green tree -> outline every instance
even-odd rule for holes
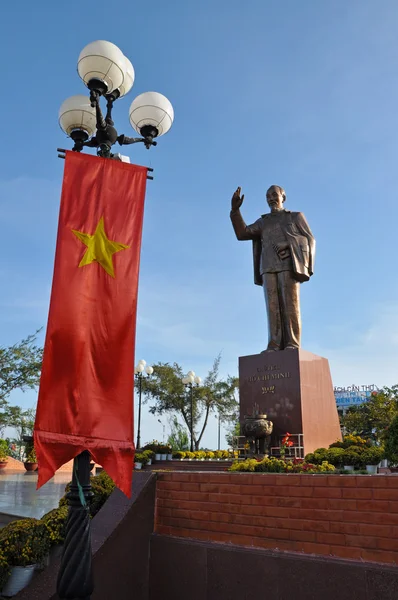
[[[175,416],[169,421],[170,425],[170,434],[166,443],[171,446],[173,451],[180,450],[189,450],[189,437],[187,429],[179,423],[177,417]]]
[[[229,376],[225,379],[219,379],[219,370],[221,354],[215,359],[212,367],[204,380],[202,386],[193,386],[193,437],[195,449],[199,449],[201,440],[207,425],[210,413],[215,412],[220,414],[222,418],[227,419],[230,414],[234,412],[238,404],[235,395],[239,379]],[[159,363],[154,365],[153,375],[145,381],[145,387],[143,391],[145,398],[145,402],[152,402],[149,411],[153,414],[160,414],[168,413],[176,416],[180,416],[190,432],[191,412],[191,403],[190,394],[186,390],[182,380],[184,374],[181,366],[177,363]]]
[[[227,432],[225,437],[226,441],[229,446],[232,446],[232,438],[235,436],[239,436],[241,435],[240,430],[240,425],[239,420],[233,420],[227,428]]]
[[[37,337],[38,331],[34,334],[29,336],[17,344],[7,347],[0,347],[0,409],[7,405],[7,399],[11,392],[17,389],[24,391],[27,389],[33,389],[38,386],[40,377],[43,350],[35,344]]]
[[[398,415],[396,415],[392,421],[386,432],[385,439],[385,454],[392,466],[398,465]]]
[[[4,411],[7,426],[15,429],[17,436],[10,441],[16,445],[19,458],[22,459],[23,449],[25,446],[25,453],[29,453],[32,444],[27,444],[23,441],[24,436],[32,436],[33,432],[36,410],[32,408],[24,410],[21,406],[7,406]]]
[[[341,417],[341,424],[347,433],[372,439],[379,443],[383,442],[387,430],[395,416],[398,415],[398,384],[390,388],[385,387],[377,392],[373,392],[368,401],[359,406],[350,408],[345,415]]]

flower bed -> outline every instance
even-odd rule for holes
[[[192,452],[188,451],[177,451],[173,452],[173,459],[178,460],[231,460],[232,456],[232,452],[225,450],[218,450],[214,451],[196,451]],[[238,454],[237,452],[234,452],[234,457],[237,458]]]
[[[327,462],[325,461],[317,465],[309,463],[301,459],[287,460],[283,459],[269,458],[267,457],[261,460],[253,459],[247,459],[243,461],[235,461],[228,470],[237,472],[280,473],[303,473],[307,474],[318,473],[327,473],[329,474],[335,472],[335,467]]]
[[[385,454],[383,447],[375,446],[369,441],[359,436],[347,435],[343,439],[330,445],[329,448],[318,448],[312,453],[306,455],[305,460],[308,462],[319,465],[326,461],[340,469],[345,466],[354,468],[354,470],[361,470],[365,469],[367,465],[377,465],[384,458]]]

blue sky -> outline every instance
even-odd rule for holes
[[[396,167],[398,138],[398,5],[395,0],[336,0],[327,3],[316,0],[215,0],[137,3],[120,0],[111,8],[110,2],[83,3],[72,0],[66,5],[43,0],[35,4],[25,1],[6,4],[2,10],[2,159],[0,163],[0,223],[2,234],[0,319],[1,345],[12,344],[46,323],[51,282],[63,162],[57,158],[56,147],[71,147],[57,123],[59,106],[66,97],[86,91],[76,72],[77,57],[84,46],[97,38],[116,43],[134,64],[137,79],[131,93],[114,110],[118,132],[132,135],[127,113],[132,99],[141,92],[153,90],[166,94],[175,108],[175,124],[153,149],[131,146],[125,150],[133,162],[154,167],[155,180],[148,184],[143,239],[138,312],[137,359],[178,362],[204,376],[218,352],[223,351],[222,373],[237,374],[237,356],[259,352],[266,346],[267,332],[262,290],[252,283],[251,246],[235,239],[229,219],[230,197],[239,184],[246,195],[242,213],[249,223],[265,211],[265,190],[274,183],[284,186],[287,194],[286,208],[304,211],[317,240],[315,275],[302,289],[303,348],[329,358],[335,385],[365,384],[390,385],[398,382],[398,285],[396,261],[398,171]],[[142,440],[162,436],[162,426],[145,411]],[[36,393],[15,393],[12,401],[29,407],[35,403]],[[213,418],[203,443],[216,445],[216,422]]]

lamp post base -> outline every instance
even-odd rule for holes
[[[90,483],[90,455],[88,451],[84,451],[74,459],[73,476],[70,491],[67,495],[69,503],[69,509],[63,555],[57,582],[57,592],[60,600],[89,600],[94,589],[92,570],[92,557],[90,523],[89,504],[93,495]]]

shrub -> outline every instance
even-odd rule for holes
[[[147,449],[148,450],[145,450],[141,453],[143,454],[147,457],[148,461],[151,460],[153,460],[155,456],[155,452],[151,450]]]
[[[1,462],[5,462],[8,460],[9,454],[9,446],[7,441],[3,439],[0,439],[0,460]]]
[[[45,524],[47,528],[49,539],[51,545],[63,544],[65,537],[66,531],[66,527],[68,512],[68,506],[62,506],[62,507],[54,509],[49,512],[45,515],[41,519]]]
[[[352,446],[361,447],[370,447],[371,445],[371,441],[361,437],[362,436],[357,436],[350,434],[343,437],[343,446],[344,448],[348,448]]]
[[[156,453],[163,454],[170,454],[172,453],[172,449],[171,446],[165,445],[159,445],[157,451],[156,449]]]
[[[326,461],[323,462],[319,465],[308,463],[304,461],[293,461],[288,463],[286,467],[286,473],[311,473],[309,474],[317,473],[331,473],[335,472],[335,467],[331,464]]]
[[[26,458],[26,461],[24,462],[33,463],[37,463],[37,458],[35,450],[33,446],[32,446]]]
[[[335,472],[334,466],[325,461],[319,465],[309,463],[302,459],[295,459],[292,461],[274,458],[267,458],[267,457],[260,461],[253,459],[248,459],[244,461],[234,462],[228,471],[235,471],[267,473],[331,473]]]
[[[7,558],[4,552],[0,549],[0,593],[7,581],[11,570],[7,560]]]
[[[103,471],[97,475],[90,478],[91,490],[93,494],[92,498],[88,503],[90,515],[94,517],[98,512],[115,488],[115,485],[113,481],[105,471]],[[59,500],[59,508],[66,506],[68,506],[67,495],[70,490],[70,484],[69,482],[65,488],[65,495]]]
[[[365,450],[363,454],[363,465],[378,465],[384,457],[385,453],[384,448],[375,446],[374,446]]]
[[[223,453],[222,454],[222,458],[224,459],[228,459],[229,458],[229,454],[228,450],[223,450],[219,452]]]
[[[109,491],[101,483],[101,482],[92,477],[91,482],[91,491],[93,492],[93,496],[91,501],[89,505],[89,511],[92,518],[97,514],[104,504],[110,495]]]
[[[141,463],[144,467],[148,462],[148,458],[146,454],[144,453],[136,453],[134,458],[134,462],[137,463]]]
[[[229,471],[240,472],[254,472],[257,465],[259,464],[257,460],[253,459],[247,459],[247,460],[239,462],[239,461],[234,462],[229,469]]]
[[[257,463],[254,470],[257,472],[284,473],[286,469],[286,461],[281,459],[271,458],[266,458],[261,461]]]
[[[354,466],[355,468],[359,468],[365,466],[363,461],[364,457],[364,449],[360,447],[356,446],[352,446],[344,450],[343,459],[343,466],[347,465],[348,466]]]
[[[194,459],[195,457],[195,453],[190,451],[186,451],[185,456],[185,458],[190,459]]]
[[[199,460],[205,459],[206,455],[206,452],[202,451],[195,451],[195,457],[198,461]]]
[[[48,552],[50,547],[50,541],[47,528],[44,522],[36,519],[29,518],[12,522],[3,528],[0,532],[0,553],[3,553],[7,561],[10,566],[26,566],[40,563],[44,558]]]
[[[308,453],[305,457],[304,461],[310,463],[315,464],[315,457],[314,453]]]
[[[205,458],[208,459],[214,459],[215,457],[215,452],[211,451],[206,451],[205,456],[206,454]]]
[[[340,467],[344,464],[348,465],[349,463],[345,462],[346,458],[345,455],[347,450],[345,450],[342,446],[338,446],[336,441],[336,443],[332,444],[328,449],[324,448],[319,448],[312,453],[307,454],[305,457],[305,461],[312,464],[317,465],[322,465],[322,463],[326,462],[336,467]],[[365,450],[361,447],[354,447],[356,450],[356,454],[359,454]],[[349,454],[350,460],[352,459],[351,454]]]
[[[334,448],[329,448],[326,454],[326,461],[332,465],[336,467],[342,466],[343,462],[344,452],[345,452],[343,448],[339,447],[332,447]],[[322,460],[320,464],[322,464]]]
[[[329,449],[336,448],[344,448],[344,443],[341,441],[337,441],[329,445]]]
[[[314,463],[316,464],[320,464],[324,461],[326,461],[328,457],[328,453],[329,449],[323,448],[319,448],[314,451]]]
[[[60,499],[58,507],[67,506],[68,506],[67,495],[69,492],[71,483],[68,483],[65,487],[65,492],[64,496]]]
[[[91,478],[91,484],[94,480],[95,481],[99,482],[101,486],[105,488],[109,494],[110,495],[116,487],[114,482],[108,474],[103,470],[97,475]]]
[[[186,452],[184,451],[174,451],[173,454],[173,458],[178,459],[184,459],[186,456]]]
[[[217,451],[214,451],[214,458],[218,459],[222,459],[223,457],[223,451],[219,450],[215,450]]]
[[[148,443],[141,449],[142,451],[149,450],[153,451],[156,454],[161,453],[159,449],[163,447],[157,440],[153,440],[152,442]]]
[[[390,425],[387,430],[385,440],[385,455],[387,459],[388,459],[392,466],[398,465],[398,416],[393,418],[393,419]]]

